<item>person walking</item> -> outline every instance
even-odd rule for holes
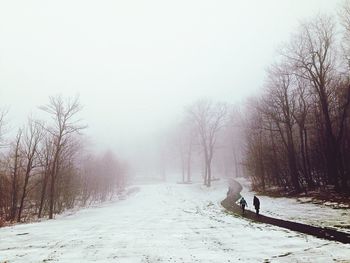
[[[260,201],[255,195],[253,199],[253,204],[255,208],[256,212],[256,215],[259,215],[260,203]]]
[[[242,213],[244,214],[246,205],[248,207],[246,200],[245,201],[244,197],[243,197],[241,198],[239,203],[242,209]]]

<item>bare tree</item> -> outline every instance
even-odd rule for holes
[[[87,126],[85,126],[80,124],[81,121],[75,119],[77,114],[81,111],[81,107],[78,97],[72,100],[68,99],[64,100],[62,96],[57,96],[53,97],[50,97],[50,101],[48,105],[39,108],[48,113],[51,117],[53,121],[53,125],[47,129],[49,133],[53,136],[54,143],[53,158],[52,165],[50,173],[50,194],[49,217],[52,220],[54,212],[55,194],[55,187],[60,166],[60,156],[64,148],[68,145],[69,135],[79,132]]]
[[[225,164],[226,168],[226,174],[235,177],[239,177],[241,174],[241,164],[242,148],[244,144],[242,143],[243,131],[243,123],[244,123],[241,112],[237,106],[232,107],[229,113],[229,119],[228,124],[225,131],[226,133],[221,143],[226,152],[226,160],[227,164]]]
[[[297,166],[297,162],[293,132],[295,121],[293,117],[295,110],[295,101],[294,94],[292,90],[292,83],[293,79],[292,76],[285,67],[285,65],[275,65],[270,69],[267,86],[268,92],[264,98],[264,102],[260,110],[270,118],[273,120],[280,134],[282,141],[286,148],[291,179],[295,190],[299,192],[300,190],[299,178]]]
[[[20,159],[20,149],[22,134],[22,129],[19,129],[15,140],[14,149],[13,163],[12,174],[12,200],[11,211],[10,220],[14,220],[16,216],[17,212],[18,201],[19,183],[19,179]]]
[[[176,155],[180,158],[181,172],[181,177],[182,183],[191,182],[192,166],[192,157],[195,145],[195,132],[193,127],[188,121],[188,119],[184,119],[175,130],[171,137],[171,144],[175,149]]]
[[[245,161],[248,173],[262,188],[269,184],[291,187],[298,191],[302,185],[305,190],[319,187],[323,190],[332,189],[347,191],[348,187],[350,166],[348,161],[350,154],[350,138],[349,134],[350,124],[349,110],[350,106],[350,80],[348,72],[344,72],[344,58],[338,55],[339,47],[336,42],[335,24],[332,18],[320,16],[309,22],[303,23],[288,45],[283,51],[278,63],[269,71],[264,93],[252,114],[248,115],[246,138],[247,143]],[[349,17],[345,16],[343,21],[345,25],[349,25]],[[344,13],[349,12],[350,7],[344,7]]]
[[[27,127],[24,132],[22,151],[23,149],[23,156],[25,159],[26,165],[25,163],[24,180],[22,192],[19,209],[17,218],[17,222],[21,221],[22,212],[24,207],[24,202],[27,195],[28,189],[28,185],[30,177],[34,168],[38,167],[38,150],[39,144],[42,138],[42,125],[37,122],[30,119],[28,123]]]
[[[302,168],[302,172],[307,182],[309,189],[313,189],[315,185],[314,184],[310,167],[310,163],[308,145],[308,131],[306,127],[306,123],[308,115],[310,111],[310,98],[311,94],[308,92],[308,82],[300,78],[296,78],[296,88],[295,92],[296,98],[296,108],[294,112],[292,112],[293,117],[296,122],[298,126],[299,132],[300,149]]]
[[[324,124],[326,144],[326,149],[327,173],[329,180],[339,189],[339,171],[338,167],[339,151],[339,141],[340,129],[337,135],[334,125],[331,119],[331,97],[334,92],[335,85],[334,81],[334,77],[336,65],[336,60],[334,43],[335,39],[335,25],[331,17],[317,17],[316,19],[308,23],[303,24],[299,33],[291,44],[288,50],[284,55],[295,69],[295,74],[299,77],[309,81],[317,98],[322,113]]]
[[[188,110],[189,117],[193,122],[199,135],[204,157],[205,170],[204,175],[204,184],[210,187],[212,178],[211,169],[212,160],[214,155],[218,134],[225,124],[226,124],[227,108],[226,104],[220,103],[213,104],[213,102],[206,100],[201,100],[192,105]]]
[[[77,117],[81,107],[77,98],[73,99],[64,99],[60,96],[50,97],[50,102],[45,106],[39,108],[49,114],[53,121],[50,126],[40,121],[29,120],[24,129],[20,129],[10,145],[9,150],[4,149],[0,154],[0,225],[7,220],[20,222],[34,217],[37,211],[38,218],[48,214],[49,218],[53,218],[54,214],[73,207],[77,204],[85,205],[87,201],[103,201],[118,195],[126,183],[128,169],[127,165],[118,158],[110,151],[101,156],[92,155],[91,159],[83,161],[88,153],[80,136],[80,131],[85,128]],[[4,114],[0,115],[0,127],[2,124]]]
[[[260,111],[256,110],[256,102],[253,104],[255,105],[250,108],[252,112],[249,112],[249,117],[246,124],[245,135],[246,147],[245,145],[246,150],[245,163],[244,163],[247,173],[251,178],[253,183],[253,187],[260,187],[264,191],[267,183],[267,178],[266,178],[268,174],[265,163],[264,154],[265,150],[264,139],[264,130],[263,128],[265,120],[263,119],[263,115]]]
[[[50,173],[52,165],[53,153],[54,147],[53,143],[52,138],[48,133],[46,133],[44,139],[43,138],[42,148],[39,155],[40,164],[42,168],[41,181],[40,179],[41,184],[40,199],[38,214],[38,218],[41,218],[44,206],[47,189],[47,187],[49,180]]]
[[[349,71],[350,69],[350,1],[348,0],[347,0],[343,2],[343,5],[340,11],[340,16],[342,25],[344,29],[344,40],[342,43],[342,47],[344,51],[345,59],[347,60],[347,64]]]

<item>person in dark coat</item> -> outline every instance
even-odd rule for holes
[[[245,201],[244,197],[241,198],[239,203],[242,209],[242,210],[243,215],[245,211],[245,206],[248,206],[246,200]]]
[[[255,208],[256,212],[256,215],[259,215],[260,203],[260,201],[255,195],[253,199],[253,204]]]

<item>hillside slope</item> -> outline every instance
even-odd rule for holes
[[[127,199],[93,208],[84,209],[74,214],[63,216],[55,220],[4,228],[0,230],[0,262],[114,262],[281,262],[316,262],[326,262],[350,260],[350,246],[335,242],[322,240],[264,224],[256,224],[227,214],[221,206],[220,201],[226,196],[227,186],[223,183],[218,183],[210,189],[205,188],[198,184],[189,185],[163,184],[140,186],[140,191],[134,194]]]

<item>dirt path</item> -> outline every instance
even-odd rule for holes
[[[318,227],[290,221],[274,218],[262,215],[257,216],[254,212],[247,210],[242,215],[242,211],[239,205],[236,204],[237,200],[239,200],[242,187],[237,181],[232,181],[231,185],[226,199],[223,200],[221,204],[228,210],[234,212],[234,213],[243,217],[257,222],[269,224],[289,229],[295,231],[310,235],[316,236],[316,237],[348,244],[350,243],[350,235],[346,233],[331,229],[328,228]]]

